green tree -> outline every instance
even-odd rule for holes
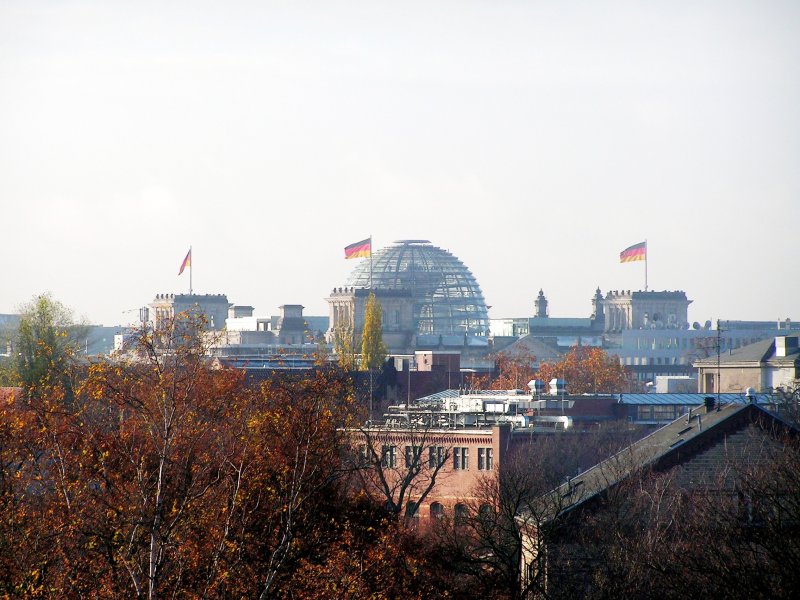
[[[72,392],[69,371],[78,347],[77,341],[85,328],[75,323],[72,311],[49,294],[49,292],[36,297],[21,308],[21,315],[17,338],[17,369],[20,382],[29,394],[36,394],[44,387],[53,385],[62,387],[67,398]]]
[[[361,369],[371,371],[382,366],[386,358],[387,350],[382,338],[382,313],[381,306],[374,293],[371,293],[366,301],[364,323],[362,331],[361,364]]]
[[[0,357],[0,387],[7,386],[15,386],[18,382],[17,371],[13,360],[8,357]]]

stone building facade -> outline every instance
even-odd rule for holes
[[[160,329],[165,325],[172,322],[176,316],[182,313],[190,313],[198,316],[202,315],[206,320],[206,328],[210,330],[224,330],[230,307],[226,294],[157,294],[154,300],[150,304],[150,317],[155,328]]]
[[[410,292],[406,290],[369,289],[352,287],[335,288],[326,299],[329,307],[329,327],[326,338],[329,343],[335,343],[337,333],[351,334],[354,347],[360,349],[366,303],[370,293],[374,292],[382,310],[382,328],[383,342],[391,353],[401,353],[411,351],[415,348],[417,331],[413,315],[413,300]]]
[[[602,303],[605,325],[605,332],[618,332],[631,329],[664,328],[676,329],[685,327],[688,322],[688,307],[691,302],[683,291],[615,291],[608,292]]]

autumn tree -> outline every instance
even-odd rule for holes
[[[597,347],[575,346],[560,361],[553,363],[544,363],[540,366],[537,378],[548,382],[555,378],[566,380],[568,392],[574,394],[595,393],[617,393],[629,391],[632,384],[632,377],[625,367],[621,365],[617,356],[609,354]]]
[[[388,597],[425,598],[437,595],[424,579],[425,561],[412,553],[419,545],[374,493],[375,504],[365,490],[354,492],[350,433],[363,416],[355,403],[351,379],[337,368],[317,369],[303,377],[277,375],[257,385],[247,385],[241,371],[211,367],[204,355],[203,338],[183,326],[158,332],[140,331],[142,349],[125,360],[98,360],[89,365],[70,405],[65,405],[55,383],[31,399],[0,404],[0,596],[44,597],[220,597],[309,598],[337,595],[354,598]],[[426,492],[410,482],[403,497],[412,501]],[[418,483],[431,476],[426,455],[424,465],[417,460]]]
[[[361,359],[361,369],[370,371],[380,368],[383,364],[386,358],[387,350],[382,338],[382,312],[381,305],[373,291],[368,297],[365,307],[364,323],[362,330]]]
[[[536,358],[533,354],[526,350],[521,350],[513,354],[501,352],[496,355],[495,360],[495,366],[498,373],[491,383],[490,389],[500,390],[527,389],[528,384],[534,376],[534,370],[533,366],[536,362]]]
[[[90,366],[72,404],[65,407],[52,387],[30,401],[9,408],[8,429],[0,429],[1,479],[11,484],[0,491],[8,519],[0,523],[0,544],[17,547],[6,589],[18,589],[27,596],[49,588],[66,597],[94,595],[146,598],[186,595],[194,597],[281,597],[301,561],[319,551],[320,543],[337,534],[329,528],[343,495],[338,494],[342,432],[354,411],[350,380],[334,368],[314,372],[304,379],[274,378],[257,387],[244,386],[243,371],[210,368],[204,355],[203,336],[193,334],[185,321],[182,327],[140,332],[142,349],[130,362],[100,360]]]
[[[334,331],[334,337],[333,344],[339,367],[345,372],[354,371],[357,364],[355,347],[353,339],[354,335],[351,327],[340,325]]]

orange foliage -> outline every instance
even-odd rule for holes
[[[180,343],[164,346],[164,336],[144,335],[142,348],[133,362],[99,362],[90,366],[69,402],[59,384],[41,389],[35,398],[0,404],[0,597],[229,597],[327,597],[326,586],[351,597],[421,597],[416,581],[417,561],[407,556],[406,533],[381,521],[381,510],[371,506],[352,518],[352,500],[343,490],[343,427],[350,426],[356,415],[351,382],[335,369],[317,370],[301,380],[274,378],[257,387],[246,385],[241,371],[209,368],[200,346],[201,337],[182,333]],[[320,580],[326,573],[339,579]]]
[[[575,346],[558,363],[543,363],[540,367],[537,378],[543,380],[548,383],[554,378],[565,380],[568,393],[574,394],[593,393],[615,393],[628,392],[632,384],[631,376],[625,367],[621,365],[617,356],[607,354],[604,350],[595,347]]]
[[[495,363],[498,374],[491,383],[489,389],[498,390],[507,390],[520,389],[527,390],[527,384],[534,376],[534,370],[532,366],[536,362],[536,357],[528,351],[519,351],[513,355],[500,352],[495,358]]]

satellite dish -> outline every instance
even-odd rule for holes
[[[701,328],[701,324],[700,326],[699,322],[694,322],[692,326],[693,329],[696,330],[700,330]]]
[[[712,326],[712,322],[711,320],[707,320],[704,325],[704,329],[706,330],[710,330]]]

